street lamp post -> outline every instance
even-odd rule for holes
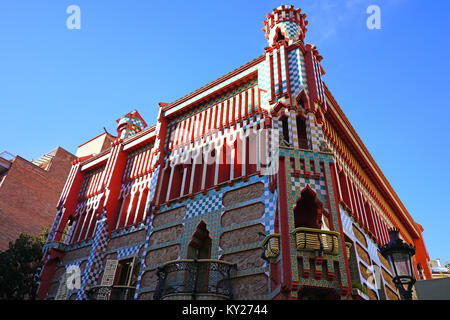
[[[415,253],[415,247],[404,242],[399,237],[399,229],[389,229],[390,242],[380,249],[382,255],[389,261],[391,268],[394,273],[393,281],[398,289],[401,295],[404,300],[412,300],[412,287],[416,281],[414,277],[414,274],[412,262],[412,258]]]

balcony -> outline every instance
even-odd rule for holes
[[[314,251],[327,254],[336,255],[338,254],[339,240],[339,232],[316,229],[300,227],[295,229],[292,233],[295,239],[296,247],[298,251]]]
[[[280,235],[278,234],[274,234],[266,236],[262,243],[261,247],[264,249],[263,253],[262,258],[270,262],[271,263],[276,263],[278,256],[279,258],[280,252]]]
[[[127,286],[122,286],[119,285],[115,286],[94,286],[89,288],[86,292],[88,300],[133,300],[135,292],[135,287]]]
[[[44,250],[48,250],[53,249],[58,251],[63,252],[69,247],[68,245],[62,242],[58,241],[51,241],[47,243],[46,243],[44,247]]]
[[[231,274],[236,269],[236,265],[221,260],[201,259],[197,260],[178,260],[168,262],[159,268],[158,273],[158,282],[154,297],[155,300],[177,300],[181,299],[190,300],[224,300],[233,299],[233,295],[231,283]]]

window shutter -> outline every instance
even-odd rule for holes
[[[112,286],[114,283],[115,276],[118,264],[118,260],[107,259],[105,267],[104,272],[101,283],[101,286]]]
[[[118,264],[118,260],[108,259],[106,262],[104,271],[103,276],[101,282],[101,287],[112,287],[114,283],[115,277],[116,272]],[[99,288],[99,290],[97,293],[96,300],[109,300],[110,294],[112,293],[108,290],[110,289],[103,288]]]
[[[67,272],[65,272],[62,277],[56,294],[55,299],[56,300],[68,300],[69,290],[67,286],[67,280],[68,276]]]
[[[138,272],[137,263],[138,260],[136,254],[133,257],[132,263],[131,264],[131,268],[127,282],[127,285],[129,286],[133,286],[137,285],[135,283],[137,279]]]

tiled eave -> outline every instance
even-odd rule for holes
[[[380,169],[351,124],[334,98],[326,85],[324,84],[326,96],[331,103],[325,116],[330,122],[337,126],[337,128],[342,135],[341,136],[362,168],[382,194],[387,202],[397,214],[397,216],[408,228],[409,233],[415,238],[420,238],[420,233],[416,224],[392,187]]]
[[[185,96],[177,100],[162,107],[164,117],[172,116],[172,114],[182,112],[202,101],[210,99],[219,92],[224,89],[228,90],[230,85],[234,85],[241,82],[256,75],[257,69],[257,65],[266,59],[264,54],[246,64],[213,81]]]

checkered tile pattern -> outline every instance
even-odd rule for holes
[[[120,119],[119,124],[126,123],[128,123],[128,129],[124,130],[121,135],[121,139],[125,139],[126,137],[130,137],[141,131],[145,126],[143,122],[139,119],[135,117],[131,117],[125,116]]]
[[[136,292],[134,297],[135,301],[138,297],[140,288],[141,288],[141,282],[142,276],[146,271],[146,267],[145,259],[146,255],[144,253],[141,258],[141,266],[139,272],[139,274],[137,279]],[[149,246],[149,240],[152,233],[151,226],[153,222],[154,215],[150,215],[147,219],[146,224],[147,236],[146,234],[145,242],[140,246],[142,247],[143,246],[145,251]]]
[[[311,112],[308,116],[307,126],[309,127],[309,130],[307,130],[309,134],[309,138],[311,142],[313,150],[317,152],[320,151],[320,145],[322,141],[325,141],[321,126],[321,125],[315,123],[314,118],[314,116]]]
[[[118,259],[119,260],[128,258],[133,256],[138,252],[142,245],[143,244],[140,244],[132,246],[123,248],[122,248],[117,251]]]
[[[51,229],[47,238],[46,244],[54,240],[55,235],[61,219],[63,212],[62,210],[58,210],[57,214],[55,218]]]
[[[288,31],[290,39],[297,39],[298,36],[301,31],[301,30],[299,25],[293,22],[288,21],[286,22],[281,22],[281,25]]]
[[[297,129],[296,116],[295,112],[293,112],[291,111],[289,115],[289,123],[291,135],[292,146],[296,148],[298,148],[299,147]]]
[[[102,262],[105,250],[109,241],[106,219],[104,211],[102,215],[98,222],[95,234],[86,266],[85,270],[82,276],[81,283],[81,287],[77,294],[77,300],[82,300],[86,299],[85,289],[87,285],[95,285],[102,270]]]
[[[135,125],[141,129],[141,131],[144,127],[144,123],[139,119],[134,117],[132,118],[131,119],[131,123]]]
[[[310,179],[306,179],[302,177],[297,178],[293,177],[291,177],[292,185],[292,191],[301,190],[307,186],[305,185],[309,185],[312,189],[324,196],[327,194],[325,182],[323,179],[317,180],[311,177]]]
[[[186,209],[187,211],[186,218],[191,218],[202,214],[206,212],[214,212],[219,210],[223,208],[222,201],[222,195],[217,193],[213,192],[205,196],[201,195],[197,195],[195,198],[191,200],[186,203]]]
[[[151,178],[150,179],[149,188],[149,192],[147,200],[147,208],[150,202],[153,201],[156,189],[157,182],[158,180],[160,167],[158,166],[153,173]]]
[[[299,72],[299,66],[297,61],[298,49],[296,49],[288,53],[288,59],[290,75],[290,79],[291,91],[294,97],[295,97],[300,93],[301,83]]]
[[[269,43],[271,43],[276,34],[276,30],[279,28],[280,30],[290,42],[298,40],[301,30],[299,25],[293,22],[287,21],[281,21],[275,25],[270,31],[269,38]]]
[[[269,58],[269,54],[267,52],[265,61],[259,64],[258,67],[258,86],[262,89],[266,90],[266,93],[262,92],[261,97],[261,108],[265,110],[269,110],[268,100],[270,99],[271,93],[269,64],[270,62]]]
[[[303,54],[301,53],[300,49],[296,49],[291,51],[288,55],[288,59],[290,75],[290,80],[291,90],[294,97],[295,97],[300,93],[303,88],[307,88],[306,76],[306,72]]]
[[[261,220],[265,227],[266,234],[275,234],[275,229],[274,225],[275,221],[275,215],[277,207],[278,201],[278,194],[277,190],[272,194],[268,189],[268,179],[265,182],[265,190],[263,196],[265,207],[265,212]]]

